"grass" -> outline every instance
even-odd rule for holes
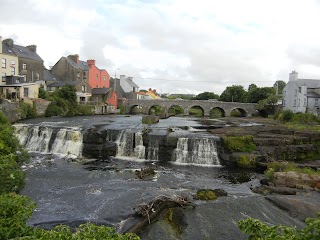
[[[223,137],[223,144],[225,148],[226,149],[230,152],[253,152],[256,148],[256,146],[254,142],[253,141],[253,136],[249,135],[246,135],[242,136],[227,136]]]

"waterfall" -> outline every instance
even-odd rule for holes
[[[56,136],[56,137],[52,146],[51,151],[52,153],[67,154],[73,154],[71,155],[81,156],[82,148],[82,143],[83,137],[81,132],[73,130],[65,129],[60,129]]]
[[[135,134],[135,150],[134,148],[135,156],[139,159],[145,159],[145,146],[143,144],[143,136],[142,132],[138,132],[136,133]]]
[[[115,143],[117,144],[117,152],[116,156],[119,157],[135,157],[139,159],[144,159],[145,157],[145,148],[143,144],[142,132],[138,132],[136,133],[129,131],[125,130],[121,130]]]
[[[15,124],[15,133],[19,140],[20,144],[24,146],[27,150],[31,151],[35,151],[43,153],[49,153],[70,154],[78,156],[81,156],[82,148],[82,143],[83,137],[81,132],[77,130],[67,129],[61,129],[55,134],[53,134],[54,130],[55,129],[46,127],[20,124]]]
[[[173,156],[174,160],[178,163],[202,164],[209,165],[220,165],[216,147],[216,143],[214,139],[206,138],[196,138],[192,139],[186,138],[179,138],[177,143],[177,147]]]
[[[15,132],[17,137],[18,137],[20,144],[24,146],[30,151],[35,151],[42,152],[46,153],[49,152],[49,144],[52,134],[53,130],[49,128],[45,127],[33,126],[24,125],[20,124],[22,125],[15,125]]]
[[[159,154],[159,141],[156,139],[150,138],[149,141],[148,149],[147,154],[148,152],[147,156],[148,160],[158,160]]]

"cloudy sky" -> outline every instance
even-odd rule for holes
[[[153,88],[162,93],[198,93],[208,91],[220,94],[229,85],[243,85],[246,89],[251,82],[260,87],[271,86],[277,79],[288,80],[288,74],[293,70],[298,71],[301,78],[320,78],[320,0],[199,0],[195,1],[189,0],[54,0],[0,0],[1,11],[0,18],[0,35],[3,39],[11,38],[19,45],[37,44],[37,52],[43,59],[47,68],[55,64],[60,57],[78,53],[81,60],[95,59],[97,67],[106,69],[111,76],[122,74],[133,77],[134,81],[143,89]]]

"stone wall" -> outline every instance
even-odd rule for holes
[[[2,101],[0,104],[0,109],[8,118],[11,122],[15,122],[21,119],[21,115],[22,115],[21,111],[19,111],[19,103],[15,102],[11,102],[7,100],[2,100]]]

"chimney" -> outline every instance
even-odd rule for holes
[[[68,58],[69,58],[74,61],[74,62],[78,64],[79,62],[79,55],[77,54],[73,55],[69,55]]]
[[[294,71],[292,71],[289,75],[289,81],[297,81],[298,77],[298,72]]]
[[[35,45],[30,45],[26,47],[29,48],[32,52],[36,53],[37,46]]]
[[[95,66],[95,60],[91,59],[89,60],[87,60],[87,61],[89,68],[90,68],[94,66]]]
[[[3,43],[9,44],[7,45],[12,48],[13,47],[13,43],[14,43],[13,39],[10,38],[8,39],[3,40]]]
[[[2,53],[2,36],[0,36],[0,53]]]

